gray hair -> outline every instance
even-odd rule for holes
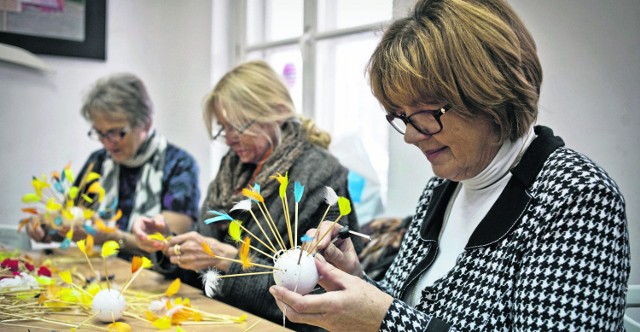
[[[128,73],[120,73],[99,79],[93,86],[90,91],[86,94],[81,111],[82,116],[89,121],[93,121],[93,115],[97,112],[107,115],[125,114],[129,121],[130,125],[134,127],[143,126],[147,127],[151,125],[153,112],[153,107],[144,83],[139,78],[132,74]]]

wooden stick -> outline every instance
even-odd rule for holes
[[[237,274],[229,275],[221,275],[217,277],[219,278],[229,278],[242,276],[259,275],[268,274],[272,274],[275,272],[271,271],[263,271],[259,272],[250,272]]]
[[[218,258],[219,259],[237,263],[242,264],[242,261],[237,259],[234,259],[216,255],[214,258]],[[265,265],[256,263],[251,263],[251,266],[261,267],[269,269],[277,270],[281,270],[272,266]]]
[[[332,227],[328,228],[325,232],[316,243],[314,247],[309,251],[310,253],[314,251],[322,240],[333,228],[334,225],[337,224],[340,219],[341,219],[342,215],[341,215],[332,223]],[[318,234],[317,232],[316,235]],[[315,238],[315,235],[314,236]]]
[[[274,246],[270,239],[267,235],[258,219],[252,211],[253,210],[248,210],[252,216],[254,220],[265,237],[265,239],[269,242],[270,246],[270,247],[265,245],[265,247],[267,247],[275,253],[277,252],[277,251]],[[259,204],[258,207],[260,208]]]
[[[296,202],[295,207],[295,219],[294,234],[295,232],[294,239],[294,248],[297,247],[298,235],[298,202]]]
[[[258,203],[258,206],[269,227],[276,241],[280,247],[282,251],[286,250],[286,249],[283,242],[280,238],[278,233],[276,232],[277,228],[274,223],[267,209],[266,205],[263,201],[262,204],[264,208],[260,205]],[[275,226],[275,231],[274,229]]]
[[[276,253],[275,248],[270,247],[268,246],[261,240],[246,228],[240,223],[239,224],[240,228],[246,232],[255,239],[270,250],[274,253]]]

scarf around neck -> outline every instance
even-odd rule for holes
[[[269,178],[278,172],[284,175],[292,166],[295,161],[305,150],[311,144],[308,140],[306,131],[297,119],[290,119],[283,124],[281,128],[282,133],[281,141],[263,163],[261,169],[255,177],[254,183],[249,183],[257,165],[242,163],[236,153],[231,150],[224,156],[219,170],[214,180],[209,187],[206,200],[200,215],[199,223],[206,219],[208,210],[229,211],[234,204],[247,198],[238,190],[256,183],[261,185],[261,195],[266,198],[277,190],[279,186],[267,185]]]
[[[161,212],[161,186],[165,161],[165,154],[167,145],[167,141],[164,137],[153,130],[132,158],[122,163],[124,167],[134,168],[142,166],[142,170],[136,186],[134,205],[131,214],[128,219],[127,231],[130,231],[134,221],[141,216],[153,217]],[[101,183],[105,191],[105,197],[100,205],[100,211],[106,211],[112,206],[117,205],[118,199],[120,165],[109,156],[105,160],[103,164]]]

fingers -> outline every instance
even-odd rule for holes
[[[318,229],[312,229],[308,230],[306,234],[314,239],[312,246],[316,246],[316,251],[321,251],[325,249],[338,234],[338,233],[341,228],[341,226],[330,221],[324,221]]]
[[[47,241],[47,235],[45,229],[41,226],[43,225],[37,225],[33,226],[31,225],[27,225],[26,229],[29,236],[35,241],[39,242],[43,242]]]
[[[344,278],[353,277],[332,265],[327,262],[321,254],[316,254],[315,259],[316,267],[320,276],[319,282],[317,283],[327,291],[334,291],[343,290],[345,287],[345,283]]]
[[[350,239],[341,240],[337,247],[335,244],[331,244],[322,252],[322,256],[330,263],[339,269],[352,275],[358,277],[362,277],[363,273],[359,259],[352,242]]]
[[[136,237],[138,239],[142,240],[146,240],[146,236],[147,234],[145,228],[145,223],[149,222],[150,219],[146,217],[140,217],[134,221],[131,231]]]
[[[142,240],[146,240],[147,235],[157,232],[164,234],[168,234],[167,226],[163,215],[159,214],[152,218],[146,217],[141,217],[137,219],[132,227],[132,233],[136,235],[136,237]]]

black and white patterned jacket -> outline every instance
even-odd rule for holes
[[[420,303],[414,309],[401,301],[408,286],[417,281],[421,274],[428,269],[438,253],[438,237],[447,203],[457,183],[437,178],[430,180],[421,196],[413,222],[408,229],[400,251],[385,278],[378,286],[395,298],[380,327],[381,331],[602,331],[621,331],[629,269],[629,243],[624,199],[615,183],[606,172],[585,156],[564,147],[564,142],[548,128],[539,126],[535,128],[537,136],[513,172],[513,176],[495,204],[475,230],[452,270],[445,276],[423,291]]]

